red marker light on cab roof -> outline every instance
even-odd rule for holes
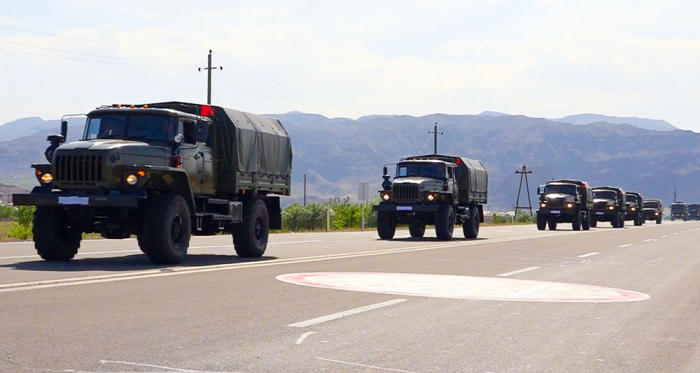
[[[586,187],[586,183],[582,183],[582,185],[585,189]]]
[[[456,162],[455,162],[458,166],[460,164],[461,160],[461,158],[456,158]]]
[[[200,108],[200,116],[204,116],[208,117],[210,116],[214,116],[214,112],[212,107],[207,105],[201,105]]]

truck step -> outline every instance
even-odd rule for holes
[[[229,200],[225,199],[218,199],[210,198],[206,200],[208,204],[212,204],[227,205],[229,202]]]

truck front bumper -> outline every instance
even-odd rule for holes
[[[31,193],[27,194],[13,194],[13,205],[40,206],[79,206],[102,207],[138,207],[140,199],[146,201],[146,196],[134,195],[93,195],[70,193]]]
[[[402,205],[392,204],[386,203],[388,204],[381,204],[373,206],[373,211],[390,212],[437,212],[438,208],[438,204],[420,204]]]

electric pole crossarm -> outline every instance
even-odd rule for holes
[[[432,132],[429,131],[428,133],[430,134],[434,134],[434,154],[436,155],[438,154],[437,149],[437,136],[443,134],[443,132],[438,132],[437,127],[437,123],[435,123],[434,127],[434,131]]]
[[[212,67],[212,50],[209,50],[208,59],[208,67],[204,68],[198,68],[198,71],[207,70],[208,81],[207,88],[207,104],[211,106],[211,81],[212,83],[211,74],[212,70],[223,70],[223,66],[216,67]]]

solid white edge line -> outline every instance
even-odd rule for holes
[[[590,253],[589,253],[577,256],[579,258],[584,258],[596,255],[598,255],[601,253],[597,252],[592,252]]]
[[[623,248],[628,247],[633,245],[631,244],[626,244],[618,246],[619,248]]]
[[[289,327],[296,327],[301,328],[319,324],[322,323],[335,320],[349,316],[369,311],[380,308],[386,307],[405,302],[408,299],[394,299],[394,300],[378,303],[332,314],[320,317],[287,325]]]
[[[417,372],[405,370],[398,369],[386,368],[375,366],[357,363],[355,363],[325,358],[317,357],[317,360],[349,365],[378,370],[382,370],[387,371],[405,373],[417,373]]]
[[[503,277],[507,277],[513,275],[527,272],[539,269],[542,267],[532,266],[534,267],[530,267],[505,273],[499,274],[496,276]]]

